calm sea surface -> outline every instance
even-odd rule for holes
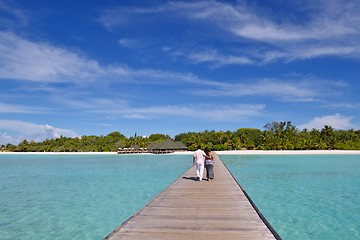
[[[192,164],[191,156],[187,155],[0,155],[0,239],[102,239],[119,225],[151,200],[189,168]],[[346,239],[360,239],[360,155],[225,155],[221,157],[264,215],[284,240],[291,239],[312,239],[317,240]]]
[[[351,240],[360,239],[360,155],[242,155],[235,156],[221,156],[224,162],[270,223],[284,240],[303,240],[307,239],[316,240]]]
[[[0,239],[67,239],[102,239],[128,218],[144,206],[188,169],[192,164],[191,156],[181,155],[0,155]]]

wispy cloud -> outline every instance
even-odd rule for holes
[[[347,85],[339,81],[326,81],[310,78],[262,79],[240,79],[234,82],[223,79],[207,80],[190,73],[182,73],[150,69],[134,69],[124,66],[100,66],[95,60],[89,59],[74,52],[47,44],[29,41],[9,32],[0,32],[0,79],[7,79],[24,80],[42,83],[66,82],[70,84],[79,84],[85,86],[99,84],[103,85],[110,81],[117,84],[126,82],[133,84],[149,84],[174,85],[179,84],[183,86],[195,84],[207,90],[200,93],[218,96],[230,96],[234,97],[251,96],[261,96],[286,101],[300,101],[304,102],[315,101],[332,94],[341,94],[341,90]],[[238,61],[247,61],[247,59],[224,59],[220,61],[217,51],[210,51],[204,54],[198,54],[194,53],[193,58],[200,62],[207,61],[219,64],[225,64]],[[18,106],[4,105],[0,105],[0,110],[15,111],[32,111],[37,110]],[[50,90],[56,96],[58,90],[53,87],[46,86],[41,88]],[[67,99],[61,98],[62,102],[71,101],[71,97]],[[190,90],[187,94],[199,94]],[[77,95],[82,92],[78,88]],[[69,94],[62,90],[61,94]]]
[[[188,2],[182,1],[172,2],[149,8],[118,8],[105,11],[99,21],[107,28],[115,29],[128,23],[132,24],[134,19],[141,22],[140,16],[146,16],[146,21],[151,23],[150,19],[155,16],[165,17],[171,15],[172,19],[186,19],[201,24],[205,24],[233,35],[230,39],[221,34],[221,38],[212,34],[212,40],[223,41],[224,45],[238,41],[237,45],[241,47],[242,41],[246,41],[250,50],[240,54],[236,52],[221,52],[214,48],[210,51],[198,51],[200,46],[194,46],[194,49],[189,50],[180,46],[174,46],[168,49],[177,49],[172,54],[187,57],[189,61],[195,63],[208,63],[214,66],[222,66],[232,64],[242,65],[247,64],[262,64],[280,60],[291,61],[328,56],[351,57],[360,58],[360,14],[360,2],[344,0],[328,1],[319,0],[317,1],[293,1],[289,4],[292,8],[302,12],[306,17],[306,21],[295,21],[291,13],[282,15],[272,14],[262,7],[248,4],[244,1],[238,1],[234,4],[215,1],[206,1]],[[205,36],[209,36],[206,32]]]
[[[78,84],[93,83],[100,80],[104,85],[107,81],[141,83],[166,84],[182,81],[194,81],[196,77],[190,74],[175,73],[166,71],[149,69],[132,69],[125,66],[115,65],[101,66],[96,60],[90,59],[78,53],[46,43],[30,41],[10,32],[0,32],[0,79],[9,79],[49,83],[64,82]]]
[[[207,82],[209,89],[199,92],[194,91],[194,94],[199,94],[213,96],[230,96],[234,97],[253,96],[264,97],[282,101],[293,102],[309,102],[318,101],[325,98],[342,95],[342,90],[347,88],[347,84],[341,81],[331,81],[318,79],[306,76],[296,76],[298,77],[288,78],[290,77],[275,79],[248,79],[240,82],[230,83],[229,81],[219,82]]]
[[[141,45],[141,41],[136,39],[122,38],[123,39],[119,39],[119,44],[124,47],[128,48],[139,47],[137,46]]]
[[[21,105],[14,104],[2,103],[0,101],[0,113],[14,113],[31,114],[35,114],[48,112],[48,110],[41,108],[32,107]]]
[[[33,42],[20,37],[13,33],[9,32],[0,32],[0,78],[8,79],[24,80],[42,82],[75,82],[88,81],[104,73],[103,70],[96,61],[86,59],[79,54],[45,43]]]
[[[291,15],[282,15],[282,19],[274,19],[256,9],[252,8],[240,1],[240,4],[233,6],[225,3],[215,2],[208,2],[208,4],[199,9],[198,4],[187,3],[178,3],[179,10],[184,9],[184,4],[187,6],[187,15],[194,18],[212,22],[219,27],[231,32],[240,37],[252,39],[262,42],[273,43],[300,42],[317,40],[322,41],[335,40],[344,41],[349,43],[347,37],[355,35],[359,36],[359,26],[360,18],[358,14],[360,7],[360,3],[353,1],[333,1],[330,3],[327,1],[317,1],[318,4],[314,4],[314,1],[301,1],[302,9],[313,7],[308,14],[308,19],[305,23],[303,22],[292,21]],[[296,8],[300,6],[296,4],[291,7]]]
[[[178,105],[160,105],[143,107],[145,106],[132,106],[131,104],[124,101],[119,101],[112,99],[101,99],[95,100],[88,99],[84,99],[80,101],[72,100],[67,100],[65,103],[76,109],[77,108],[81,109],[86,112],[106,115],[117,116],[114,118],[141,119],[165,119],[174,117],[179,118],[215,121],[240,121],[248,118],[262,115],[265,108],[264,104],[214,104],[210,103]]]
[[[2,28],[1,27],[6,29],[7,28],[19,27],[28,25],[29,19],[29,17],[25,10],[15,7],[17,6],[7,3],[11,1],[8,1],[0,0],[0,29]]]
[[[325,107],[332,109],[345,109],[356,110],[360,110],[360,103],[356,102],[357,103],[345,102],[340,102],[336,101],[338,102],[333,102],[325,104]]]
[[[289,46],[285,49],[280,49],[268,50],[256,53],[258,59],[261,59],[262,63],[266,63],[273,62],[279,60],[283,60],[287,62],[298,60],[310,59],[320,57],[332,56],[347,57],[356,57],[360,56],[360,47],[356,46],[338,46],[326,44],[319,44],[315,45],[311,44],[304,44],[300,43],[296,46]]]
[[[204,104],[199,104],[195,105],[176,106],[177,105],[160,106],[156,106],[144,108],[132,108],[118,109],[117,112],[124,115],[122,117],[140,119],[138,118],[146,119],[169,118],[171,117],[184,118],[188,119],[189,118],[201,120],[216,121],[243,121],[248,118],[262,115],[265,105],[259,104],[240,104],[226,105]],[[109,111],[114,112],[114,109]]]
[[[360,18],[358,13],[360,9],[360,4],[353,1],[332,1],[329,5],[329,1],[318,1],[318,5],[314,5],[313,1],[307,2],[302,2],[304,9],[306,4],[314,9],[309,13],[307,22],[301,24],[291,21],[290,14],[288,20],[285,17],[280,20],[271,18],[266,15],[260,13],[244,4],[241,4],[237,7],[225,6],[209,14],[204,15],[203,19],[215,23],[218,27],[233,33],[237,36],[265,43],[269,46],[274,46],[276,50],[266,50],[259,53],[259,57],[265,62],[269,61],[269,55],[272,55],[271,60],[283,59],[288,60],[292,60],[333,55],[334,56],[343,56],[360,57],[360,51],[359,45],[360,41]],[[195,17],[199,15],[197,10],[193,13]],[[209,8],[215,7],[209,4]],[[212,3],[217,5],[222,3]]]
[[[225,55],[219,52],[217,49],[209,48],[210,49],[199,50],[199,51],[191,49],[190,51],[189,49],[185,50],[172,52],[170,54],[173,56],[179,57],[180,56],[186,58],[192,63],[199,64],[204,63],[208,63],[212,65],[214,67],[220,67],[226,65],[247,65],[254,64],[254,61],[249,58],[250,57],[245,56],[229,55]]]
[[[5,145],[10,143],[11,144],[17,145],[20,141],[21,143],[21,139],[20,139],[8,134],[9,133],[4,132],[0,132],[0,143],[1,145]]]
[[[299,126],[298,125],[299,129],[321,129],[326,125],[331,126],[336,129],[350,129],[355,127],[351,122],[351,121],[353,117],[345,116],[342,115],[338,113],[334,114],[336,115],[329,115],[320,117],[316,117],[314,118],[308,123],[303,124]]]
[[[40,125],[32,123],[21,121],[12,120],[0,119],[0,128],[3,131],[0,136],[0,144],[9,143],[9,137],[11,136],[6,133],[8,131],[18,133],[18,137],[11,137],[12,144],[17,144],[24,139],[38,141],[42,141],[46,139],[50,139],[59,138],[60,136],[75,137],[78,135],[74,131],[65,129],[57,128],[47,124]]]

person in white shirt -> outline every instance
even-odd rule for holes
[[[199,145],[197,150],[195,152],[193,156],[193,163],[196,164],[196,173],[197,177],[196,180],[198,181],[202,181],[204,170],[205,155],[206,157],[205,151],[201,150],[201,146]]]

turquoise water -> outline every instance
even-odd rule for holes
[[[0,239],[102,239],[124,221],[144,206],[189,168],[192,164],[191,157],[184,155],[0,155]]]
[[[124,221],[144,206],[183,173],[192,165],[191,156],[185,155],[0,155],[0,239],[102,239]],[[221,157],[263,214],[284,240],[307,239],[315,240],[332,239],[352,240],[360,238],[360,155],[225,155]]]
[[[304,240],[308,239],[315,240],[330,240],[334,239],[349,240],[360,239],[360,155],[236,155],[220,156],[244,189],[249,195],[266,218],[284,240]]]

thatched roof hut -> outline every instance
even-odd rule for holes
[[[166,141],[160,142],[154,144],[149,147],[149,152],[152,153],[158,154],[161,153],[171,153],[177,151],[186,151],[187,149],[187,148],[184,144],[179,141],[175,142],[170,139],[167,139]]]

